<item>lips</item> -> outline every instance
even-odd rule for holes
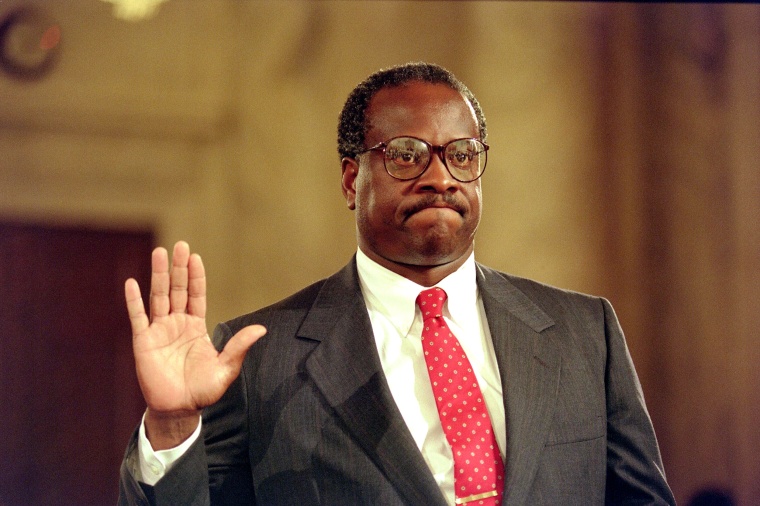
[[[404,211],[405,218],[423,210],[431,208],[450,209],[455,211],[463,216],[467,210],[452,194],[444,194],[442,195],[432,195],[422,199]]]

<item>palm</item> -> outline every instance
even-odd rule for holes
[[[172,265],[169,271],[167,252],[161,248],[155,249],[152,259],[151,302],[151,320],[146,316],[137,282],[129,280],[124,289],[133,332],[133,345],[138,379],[149,409],[156,412],[171,413],[197,411],[217,401],[238,374],[245,352],[264,332],[262,327],[248,328],[232,338],[221,354],[216,351],[209,338],[206,324],[205,273],[199,256],[189,254],[187,243],[176,243]]]
[[[134,338],[134,350],[138,376],[143,393],[150,408],[159,411],[171,411],[199,409],[216,401],[223,391],[217,395],[214,391],[219,382],[213,381],[218,353],[208,340],[204,318],[186,314],[176,313],[166,316],[155,318],[148,329]]]

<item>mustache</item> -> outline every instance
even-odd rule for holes
[[[404,210],[404,216],[408,217],[424,209],[444,204],[448,207],[453,209],[463,216],[467,210],[467,207],[456,197],[451,193],[444,193],[442,194],[433,194],[427,195]]]

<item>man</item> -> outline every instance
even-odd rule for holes
[[[343,270],[272,306],[217,326],[212,345],[205,326],[205,277],[201,261],[184,242],[175,246],[170,270],[167,252],[158,248],[152,256],[151,319],[146,316],[136,282],[130,279],[124,287],[133,331],[138,378],[148,406],[142,427],[127,449],[120,485],[121,504],[433,504],[673,504],[641,390],[615,315],[606,300],[560,290],[492,270],[473,261],[474,239],[481,215],[481,179],[487,155],[485,118],[475,97],[452,75],[436,65],[414,63],[378,72],[359,85],[348,98],[339,125],[343,196],[356,217],[358,252]]]

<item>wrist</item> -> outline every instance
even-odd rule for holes
[[[192,435],[197,428],[200,421],[201,411],[199,410],[172,412],[162,412],[154,411],[148,408],[145,415],[145,434],[150,443],[152,448],[156,451],[164,450],[176,447],[180,445]]]

